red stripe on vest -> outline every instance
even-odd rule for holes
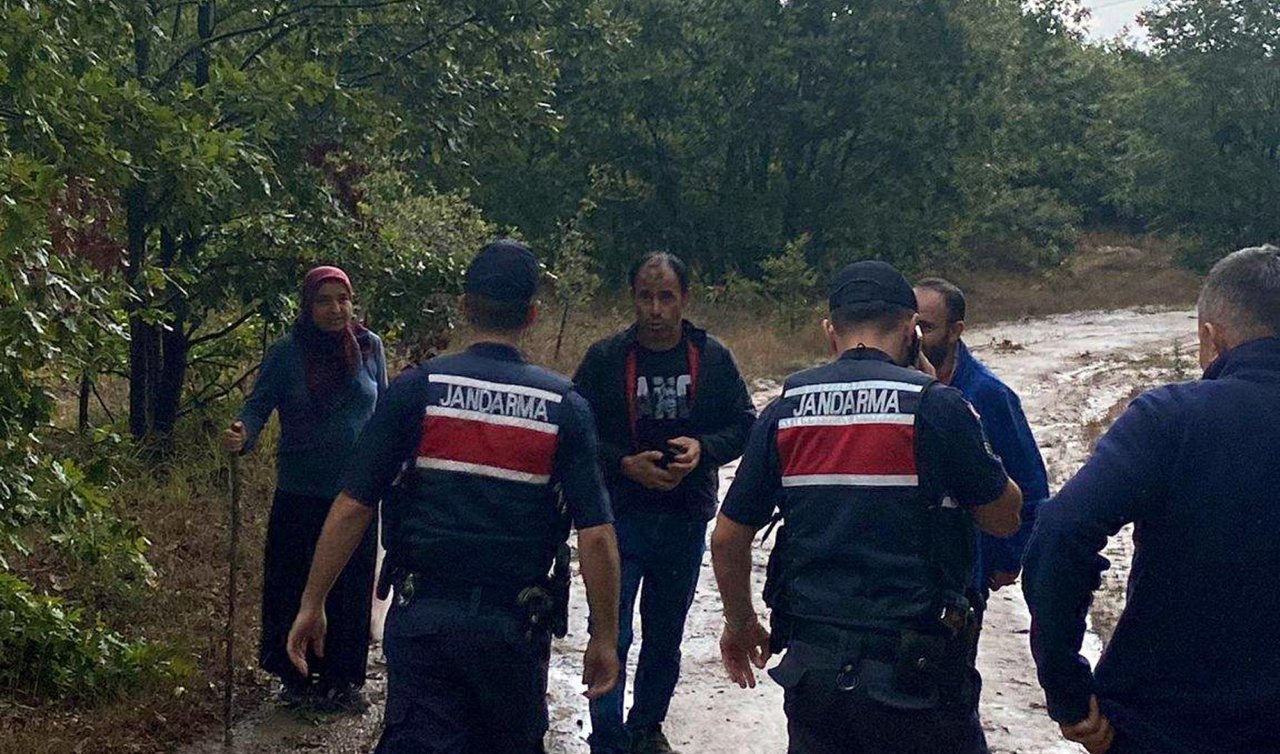
[[[914,427],[910,425],[888,424],[857,424],[844,426],[800,426],[777,430],[777,443],[783,476],[833,475],[915,475],[917,471],[914,443]]]
[[[422,437],[418,451],[418,457],[485,465],[513,471],[539,475],[551,475],[558,439],[556,435],[524,428],[442,416],[425,416]]]

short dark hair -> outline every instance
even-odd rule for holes
[[[914,287],[933,291],[940,294],[943,298],[947,311],[948,324],[965,320],[967,307],[965,296],[962,290],[953,283],[942,278],[935,277],[922,279],[916,283]]]
[[[681,258],[668,252],[660,251],[653,251],[645,254],[635,261],[629,270],[629,287],[634,291],[637,278],[640,272],[648,266],[657,264],[666,266],[676,275],[682,293],[688,293],[690,286],[688,266]]]
[[[881,332],[888,332],[900,326],[915,313],[910,309],[893,303],[876,301],[849,304],[841,306],[830,312],[829,317],[837,332],[842,334],[858,328],[872,327]]]
[[[1198,303],[1198,313],[1201,319],[1229,328],[1242,337],[1263,337],[1280,335],[1280,247],[1265,245],[1260,247],[1242,249],[1223,258],[1212,267],[1202,288]]]
[[[528,320],[529,314],[533,304],[532,300],[510,302],[497,300],[471,293],[466,295],[465,315],[467,323],[480,331],[503,333],[517,332],[523,329]]]

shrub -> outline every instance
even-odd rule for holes
[[[23,581],[8,573],[0,572],[0,690],[35,698],[61,698],[83,701],[117,697],[127,691],[184,674],[186,670],[165,649],[141,639],[131,641],[86,616],[81,609],[67,606],[60,598],[37,594]]]
[[[811,238],[807,233],[787,243],[780,254],[770,257],[762,262],[763,277],[760,289],[765,297],[773,303],[778,317],[790,332],[795,332],[808,318],[813,305],[813,292],[817,282],[817,274],[808,264],[806,252]]]
[[[1056,264],[1073,250],[1079,234],[1080,211],[1066,202],[1054,191],[1036,187],[1002,190],[981,210],[981,214],[963,244],[972,262],[986,269],[1028,270]]]

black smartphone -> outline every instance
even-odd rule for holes
[[[676,456],[681,453],[668,445],[667,447],[662,450],[662,457],[657,465],[661,468],[666,468],[675,461]]]

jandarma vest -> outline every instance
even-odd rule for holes
[[[384,536],[389,558],[396,566],[423,573],[433,580],[470,585],[518,587],[535,583],[547,575],[558,544],[564,542],[568,532],[553,474],[570,381],[548,371],[522,362],[487,359],[465,353],[434,359],[425,366],[429,370],[420,442],[384,507]]]
[[[922,374],[854,351],[835,362],[792,375],[784,385],[775,442],[781,481],[780,513],[783,523],[778,533],[765,590],[768,605],[787,616],[862,629],[893,632],[906,629],[933,630],[943,605],[964,605],[964,587],[973,569],[973,521],[938,490],[921,458],[916,420],[923,394],[934,380]]]

